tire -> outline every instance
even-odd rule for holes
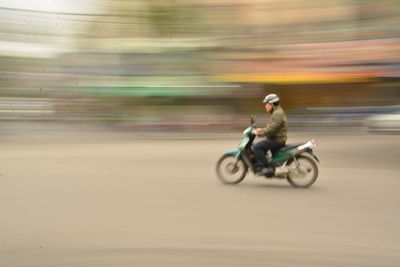
[[[287,179],[290,184],[294,187],[301,188],[307,188],[311,186],[316,180],[318,176],[318,167],[315,161],[309,157],[301,155],[297,157],[297,162],[298,160],[300,167],[300,171],[296,166],[295,160],[291,160],[288,164],[289,170],[289,174]]]
[[[216,171],[218,179],[225,184],[237,184],[241,182],[245,177],[249,168],[246,165],[243,160],[239,159],[238,161],[235,156],[231,155],[223,155],[218,161],[216,165]],[[236,167],[235,169],[234,165],[237,160]]]

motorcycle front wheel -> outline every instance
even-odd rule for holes
[[[223,155],[218,161],[216,165],[216,172],[218,177],[220,181],[226,184],[237,184],[241,182],[245,177],[247,173],[248,169],[248,168],[244,162],[240,159],[236,159],[236,157],[232,155]]]
[[[318,176],[318,169],[317,165],[314,160],[309,157],[302,156],[297,157],[297,161],[299,165],[297,167],[296,161],[292,160],[288,163],[289,170],[289,174],[287,179],[290,184],[294,187],[305,188],[310,187],[316,180]]]

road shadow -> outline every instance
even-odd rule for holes
[[[269,189],[290,191],[321,191],[321,187],[316,184],[314,184],[307,188],[294,187],[289,184],[285,179],[271,179],[259,177],[260,178],[255,178],[251,180],[245,181],[239,184],[233,185],[228,185],[231,186],[250,189]]]

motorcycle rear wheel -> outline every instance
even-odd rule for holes
[[[245,163],[241,159],[237,160],[235,156],[231,155],[223,155],[218,161],[216,165],[216,170],[217,176],[222,183],[227,184],[237,184],[241,182],[245,177],[248,171],[248,168]]]
[[[316,180],[318,176],[318,167],[314,160],[309,157],[300,155],[297,159],[298,163],[299,163],[299,167],[296,166],[296,162],[292,159],[288,164],[289,170],[289,174],[287,179],[290,184],[294,187],[303,188],[307,188],[311,186]]]

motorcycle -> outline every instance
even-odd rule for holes
[[[316,145],[313,139],[304,143],[289,145],[282,148],[274,153],[268,152],[269,161],[274,170],[274,174],[270,176],[263,175],[267,178],[273,178],[286,179],[293,187],[308,188],[315,182],[318,176],[318,165],[319,161],[318,157],[314,154],[313,149]],[[254,127],[255,118],[251,116],[251,126],[245,129],[243,133],[245,136],[236,149],[229,150],[222,155],[217,162],[216,167],[216,173],[221,182],[225,184],[238,184],[245,178],[250,169],[255,175],[260,167],[254,154],[252,144],[256,137],[252,132]]]

